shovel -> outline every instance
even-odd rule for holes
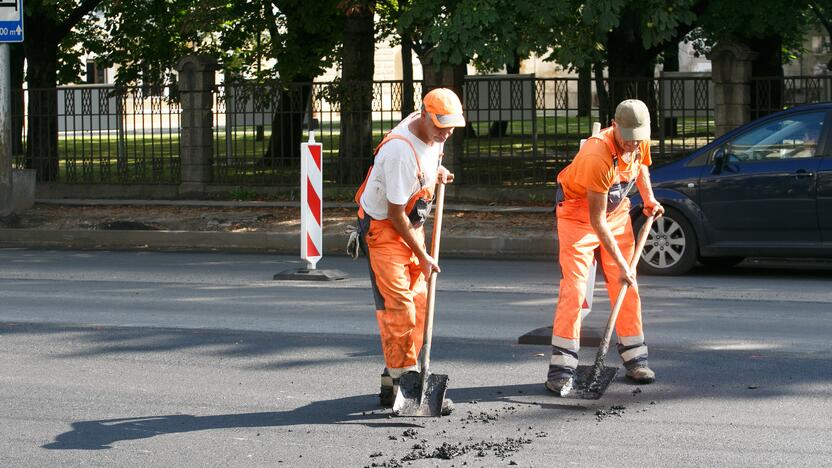
[[[437,272],[433,271],[428,280],[428,287],[424,336],[424,340],[420,356],[420,373],[407,373],[401,376],[399,383],[399,389],[393,407],[394,414],[398,416],[425,417],[434,417],[441,416],[443,403],[447,389],[448,375],[430,374],[429,369],[435,299]],[[437,190],[437,203],[432,240],[432,257],[438,262],[439,258],[445,186],[440,182]]]
[[[620,290],[608,320],[604,334],[598,348],[594,366],[578,366],[576,373],[575,385],[579,399],[599,399],[618,372],[618,367],[605,367],[604,362],[610,343],[613,330],[626,293],[629,288],[629,284],[625,283]],[[640,231],[637,245],[630,266],[631,271],[635,270],[648,237],[654,220],[654,216],[649,216]]]

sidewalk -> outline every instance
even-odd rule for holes
[[[300,204],[294,202],[163,200],[38,199],[34,208],[0,219],[0,247],[15,248],[150,250],[208,250],[264,252],[298,255],[300,239]],[[443,221],[443,256],[487,258],[555,258],[554,219],[551,207],[506,206],[447,204]],[[324,255],[345,255],[346,228],[355,218],[355,204],[346,202],[325,202],[323,223],[324,231]]]

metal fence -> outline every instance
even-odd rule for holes
[[[475,78],[466,80],[464,87],[464,102],[470,124],[465,133],[465,150],[457,169],[461,171],[460,182],[464,184],[499,186],[530,186],[554,184],[557,174],[576,154],[581,140],[589,135],[594,121],[608,126],[614,106],[602,105],[600,101],[617,102],[624,99],[637,98],[647,103],[653,115],[652,152],[655,160],[670,159],[710,141],[713,137],[712,83],[709,76],[628,80],[603,80],[604,86],[600,93],[594,81],[586,83],[590,91],[584,95],[602,97],[587,103],[579,102],[580,86],[577,78],[538,79],[520,76],[515,78]]]
[[[23,90],[13,109],[13,149],[15,165],[37,169],[51,180],[74,183],[165,183],[178,182],[180,178],[180,108],[175,90],[140,87],[117,88],[112,86],[81,85],[47,89]],[[25,109],[27,119],[20,119],[20,113]]]
[[[361,181],[365,169],[371,162],[373,145],[402,118],[404,85],[401,81],[377,81],[360,85],[371,105],[371,110],[342,110],[345,95],[355,96],[360,93],[355,89],[345,90],[337,83],[292,84],[287,86],[254,84],[229,84],[216,86],[214,113],[214,180],[219,183],[261,185],[291,185],[299,183],[299,145],[307,139],[305,131],[311,120],[316,140],[323,144],[324,182],[331,185],[351,185]],[[342,132],[342,125],[348,115],[369,124],[373,135],[359,153],[343,146],[350,143]],[[415,82],[412,102],[421,102],[421,83]]]
[[[653,161],[662,162],[710,142],[714,134],[713,85],[709,76],[679,76],[637,80],[602,80],[603,87],[597,90],[595,81],[579,86],[578,78],[536,78],[530,75],[467,77],[461,92],[469,126],[456,132],[463,138],[462,151],[452,163],[460,184],[499,187],[539,187],[553,184],[558,172],[574,157],[581,139],[589,135],[593,121],[608,125],[612,104],[626,98],[640,98],[649,105],[653,118]],[[360,183],[371,160],[372,148],[411,108],[403,97],[411,95],[417,109],[421,100],[422,84],[417,81],[409,91],[401,80],[353,84],[329,83],[270,85],[244,83],[220,85],[213,90],[213,180],[216,184],[294,186],[299,182],[298,149],[310,121],[324,147],[324,176],[326,185],[353,187]],[[79,86],[45,90],[25,90],[13,107],[15,164],[51,174],[50,180],[72,183],[178,183],[180,179],[180,108],[175,87],[156,90],[141,87]],[[752,117],[802,103],[830,100],[830,77],[756,78],[751,86],[755,100]],[[44,134],[44,126],[58,137],[29,139]],[[33,113],[21,120],[21,108]],[[592,96],[590,101],[578,100],[578,95]],[[29,107],[31,98],[39,105]]]
[[[404,85],[400,80],[355,84],[353,89],[347,90],[340,83],[316,83],[312,85],[269,86],[246,84],[217,86],[215,113],[215,180],[222,183],[291,185],[298,182],[298,158],[295,150],[306,136],[299,129],[307,128],[310,118],[324,149],[325,183],[333,185],[355,185],[360,183],[370,162],[373,145],[407,113],[403,105]],[[543,186],[553,184],[559,170],[567,164],[577,151],[580,139],[589,135],[593,122],[609,123],[608,114],[595,102],[578,105],[578,79],[537,79],[530,75],[510,76],[466,77],[462,92],[468,126],[463,131],[463,153],[452,163],[461,184],[483,186]],[[713,116],[709,77],[693,78],[605,81],[605,92],[616,99],[640,98],[649,104],[657,117],[653,144],[657,159],[706,144],[713,136]],[[363,144],[360,151],[354,151],[355,142],[347,139],[343,132],[348,118],[362,120],[372,128],[372,145]],[[366,94],[371,100],[371,111],[345,109],[344,103]],[[422,84],[415,82],[412,102],[420,103]],[[592,82],[590,93],[598,95]]]
[[[787,108],[806,103],[820,102],[832,100],[832,76],[796,76],[792,77],[754,77],[751,81],[751,93],[752,99],[751,118],[754,119]]]

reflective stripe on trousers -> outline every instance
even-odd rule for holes
[[[413,370],[418,371],[418,356],[422,346],[426,308],[427,286],[416,257],[389,221],[371,220],[366,214],[364,220],[359,220],[361,227],[362,244],[366,246],[365,255],[368,259],[372,286],[376,307],[376,316],[380,332],[385,363],[391,377],[398,378],[402,373]],[[418,241],[424,243],[424,228],[415,229]]]
[[[586,295],[588,274],[595,250],[601,244],[590,224],[588,199],[576,199],[557,203],[557,226],[559,249],[559,259],[562,275],[554,319],[552,340],[553,350],[551,366],[563,367],[567,373],[577,367],[577,352],[580,348],[581,308]],[[644,344],[640,300],[637,288],[628,288],[615,327],[616,333],[619,338],[619,349],[625,362],[637,362],[647,358],[647,348]],[[607,222],[625,258],[632,258],[635,242],[629,212],[629,200],[625,199],[617,209],[607,214]],[[611,302],[615,301],[621,286],[618,280],[620,276],[619,268],[613,257],[601,247],[601,264],[606,280],[606,285]]]

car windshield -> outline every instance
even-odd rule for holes
[[[728,144],[728,154],[740,161],[754,161],[814,157],[817,152],[817,141],[822,129],[825,113],[818,112],[791,116],[787,118],[766,123],[762,126],[757,127],[738,137]]]

